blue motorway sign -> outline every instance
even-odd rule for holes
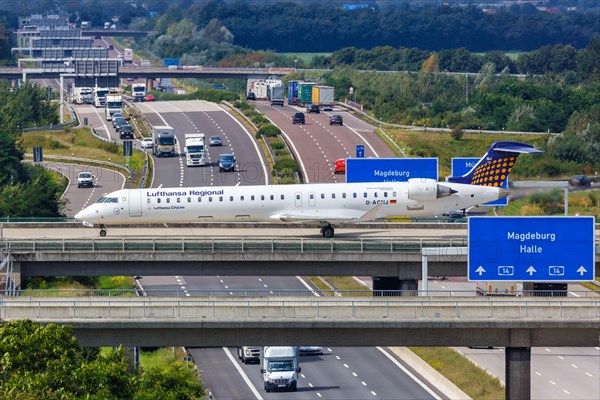
[[[364,158],[364,145],[356,145],[356,157],[359,158]]]
[[[346,161],[346,182],[404,182],[411,178],[428,178],[438,180],[438,158],[348,158]]]
[[[451,171],[451,176],[461,176],[467,173],[476,165],[480,158],[462,157],[452,158]],[[503,206],[508,205],[508,197],[500,199],[486,203],[483,205],[496,206]],[[508,176],[502,186],[502,188],[508,188]]]
[[[594,217],[479,217],[471,216],[468,222],[468,280],[473,281],[533,281],[538,282],[558,281],[562,282],[575,281],[593,281],[595,276]]]
[[[179,64],[179,59],[173,58],[166,58],[164,59],[163,60],[163,66],[165,67],[174,66],[178,66]]]

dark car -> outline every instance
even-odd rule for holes
[[[133,132],[133,128],[130,124],[125,124],[120,127],[119,131],[119,135],[121,139],[133,139],[134,137]]]
[[[128,122],[124,119],[119,119],[115,125],[115,128],[117,132],[120,132],[125,126],[129,126]]]
[[[588,176],[582,175],[577,175],[572,177],[569,181],[569,185],[575,187],[585,187],[590,188],[592,185],[592,181]]]
[[[253,92],[249,92],[247,95],[246,100],[250,100],[255,101],[256,99],[256,97],[254,93]]]
[[[305,117],[303,113],[295,113],[292,118],[293,125],[294,124],[304,124],[305,122]]]
[[[343,119],[341,115],[331,115],[329,119],[329,124],[332,125],[338,125],[343,126]]]
[[[320,113],[320,110],[318,105],[314,104],[309,104],[308,106],[307,104],[306,112],[309,113]]]
[[[121,124],[127,123],[124,117],[114,116],[113,114],[112,120],[112,124],[114,128],[118,128],[116,127]]]

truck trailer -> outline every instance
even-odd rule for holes
[[[172,156],[176,155],[175,149],[175,145],[176,141],[174,130],[171,126],[151,126],[153,141],[153,154],[158,157],[165,156]]]
[[[298,82],[298,93],[296,105],[303,107],[309,104],[312,104],[312,88],[317,84],[313,82]]]
[[[315,104],[325,111],[332,111],[334,103],[334,87],[317,85],[312,87],[312,104]]]
[[[107,94],[106,97],[105,111],[106,111],[106,120],[112,120],[112,115],[115,113],[122,113],[123,101],[121,95],[113,94]]]
[[[261,351],[261,374],[265,390],[268,392],[278,389],[292,391],[297,391],[298,375],[301,371],[299,363],[298,347],[292,346],[264,346]]]
[[[186,164],[188,167],[197,166],[202,166],[206,165],[206,156],[205,133],[192,133],[190,134],[185,134],[185,146],[184,150],[186,155]]]
[[[133,61],[133,50],[129,48],[124,48],[123,51],[123,63],[132,63]]]
[[[288,103],[289,105],[293,105],[297,104],[298,96],[298,86],[301,81],[297,81],[293,80],[295,81],[288,81]]]
[[[284,106],[284,88],[281,84],[279,85],[271,85],[269,86],[268,95],[268,99],[270,102],[271,106],[276,105]]]

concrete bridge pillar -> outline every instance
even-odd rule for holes
[[[402,279],[395,277],[373,277],[373,290],[374,296],[383,296],[387,295],[383,291],[396,291],[400,290],[404,291],[403,295],[409,296],[413,296],[417,294],[418,286],[418,280],[414,279]]]
[[[147,78],[146,81],[146,90],[149,91],[153,90],[154,88],[154,79],[152,78]]]
[[[505,379],[506,383],[505,392],[505,399],[510,400],[527,400],[531,399],[531,374],[530,370],[531,358],[531,351],[529,347],[506,347],[505,356]]]

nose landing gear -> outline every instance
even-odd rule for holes
[[[99,234],[101,237],[105,237],[107,233],[107,232],[104,225],[100,225],[100,229]]]

